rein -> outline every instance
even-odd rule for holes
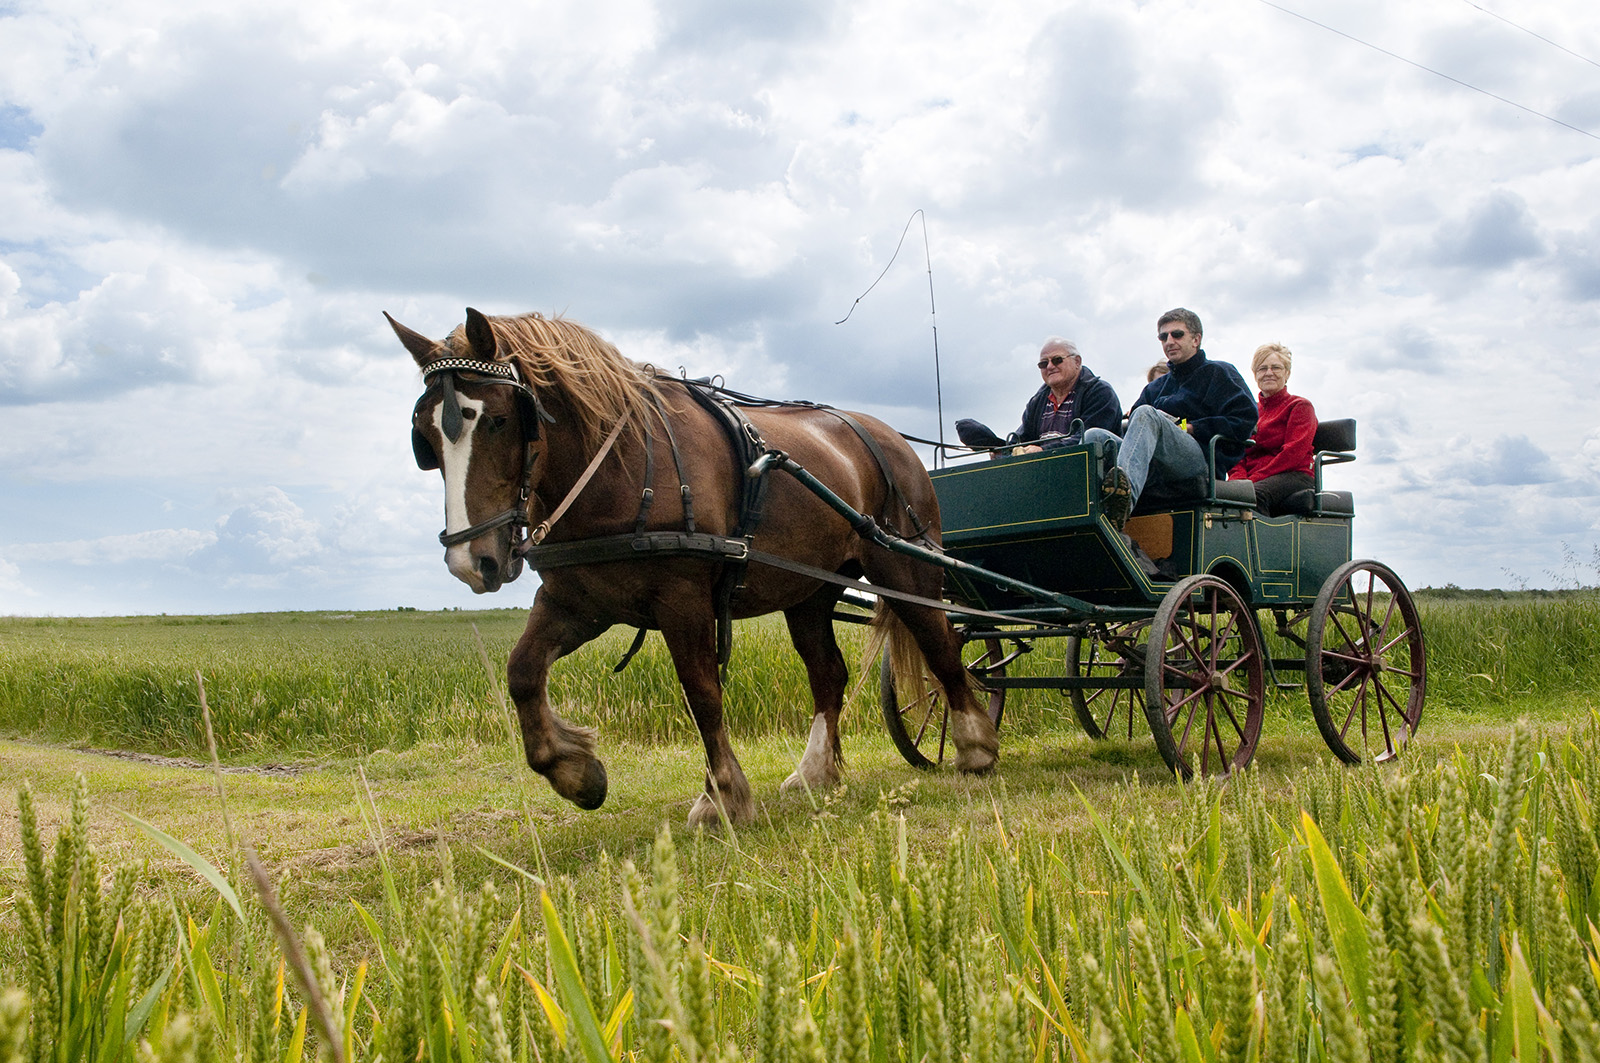
[[[526,550],[541,544],[554,524],[561,518],[587,485],[613,447],[628,419],[625,412],[579,478],[549,517],[533,528],[527,539],[514,547],[514,553],[520,557]]]

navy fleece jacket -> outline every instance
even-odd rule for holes
[[[1147,384],[1132,408],[1148,405],[1191,423],[1193,438],[1207,451],[1212,437],[1219,436],[1228,442],[1218,441],[1216,477],[1224,478],[1245,452],[1244,440],[1251,437],[1257,422],[1257,409],[1251,393],[1237,369],[1229,363],[1210,361],[1202,348],[1185,362],[1172,365],[1168,373]]]
[[[1074,389],[1074,417],[1083,421],[1085,428],[1100,427],[1120,435],[1122,412],[1120,400],[1111,386],[1091,372],[1087,367],[1082,367]],[[1032,443],[1038,440],[1049,389],[1045,384],[1033,395],[1025,406],[1021,424],[1008,441],[1015,443]],[[1073,437],[1048,440],[1050,446],[1063,446],[1077,443],[1080,439]]]

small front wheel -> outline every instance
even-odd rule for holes
[[[917,769],[932,770],[941,765],[946,755],[949,708],[944,691],[923,664],[904,696],[897,689],[889,653],[885,649],[880,665],[880,697],[882,713],[889,735],[905,760]],[[1006,671],[1001,640],[990,638],[966,643],[963,649],[963,660],[967,670],[980,687],[988,676],[1004,677]],[[1005,694],[1004,688],[987,688],[986,710],[992,723],[998,728],[1003,713]]]
[[[1410,592],[1391,569],[1373,560],[1354,560],[1340,567],[1325,582],[1314,605],[1307,628],[1306,687],[1314,717],[1328,746],[1341,760],[1354,765],[1369,755],[1379,764],[1395,758],[1419,727],[1425,693],[1426,651],[1420,619]]]
[[[1182,580],[1165,595],[1152,621],[1146,657],[1145,712],[1157,747],[1170,769],[1188,778],[1194,773],[1193,758],[1202,774],[1225,774],[1248,765],[1256,749],[1264,719],[1265,671],[1262,647],[1253,611],[1230,584],[1212,575],[1193,575]]]
[[[1067,637],[1065,654],[1066,673],[1069,678],[1115,682],[1143,676],[1146,649],[1151,623],[1147,618],[1120,624],[1108,624],[1101,630]],[[1132,740],[1136,721],[1144,722],[1145,691],[1143,687],[1102,686],[1069,689],[1068,693],[1077,719],[1087,735],[1096,741],[1118,736]]]

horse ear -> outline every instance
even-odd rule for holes
[[[468,307],[465,312],[465,334],[475,358],[481,361],[495,361],[496,341],[493,330],[486,316],[476,309]]]
[[[438,343],[402,325],[385,311],[384,316],[403,345],[413,356],[419,366],[425,366],[438,356]]]

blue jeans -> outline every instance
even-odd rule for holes
[[[1116,463],[1129,476],[1134,504],[1148,490],[1152,498],[1175,502],[1206,497],[1208,469],[1205,455],[1199,443],[1154,407],[1142,406],[1133,411],[1125,435],[1120,438],[1105,429],[1091,428],[1085,432],[1083,443],[1103,442]]]

